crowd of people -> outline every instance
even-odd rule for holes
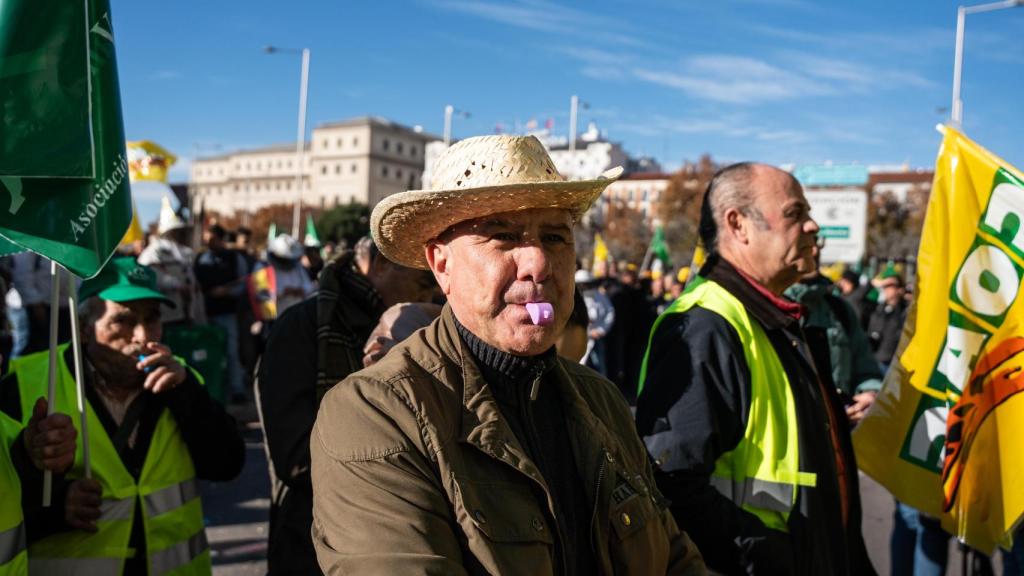
[[[133,255],[114,257],[99,275],[80,284],[77,318],[83,354],[76,358],[65,331],[55,352],[49,350],[49,263],[33,253],[9,257],[0,269],[8,284],[0,402],[0,481],[9,497],[0,516],[0,574],[209,574],[211,565],[197,480],[231,481],[243,470],[244,443],[226,405],[256,402],[272,479],[268,563],[270,574],[874,574],[862,535],[858,474],[849,432],[869,411],[896,350],[908,306],[904,278],[894,266],[871,278],[848,270],[833,281],[819,270],[820,239],[801,186],[791,174],[766,165],[740,162],[718,171],[705,193],[699,226],[705,261],[670,270],[607,262],[581,264],[573,240],[575,223],[621,170],[587,181],[564,181],[535,137],[493,136],[466,139],[443,152],[429,189],[390,195],[373,210],[370,236],[335,251],[279,233],[255,253],[250,230],[205,226],[201,250],[194,253],[184,221],[166,209],[149,244]],[[928,518],[898,504],[891,570],[895,575],[945,569],[945,551],[926,543],[945,533]],[[221,362],[204,366],[184,335],[197,333],[222,343]],[[58,370],[55,406],[46,406],[48,367]],[[81,374],[86,418],[79,422],[74,374]]]

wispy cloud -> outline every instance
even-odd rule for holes
[[[953,39],[951,30],[935,27],[897,31],[890,33],[871,31],[859,31],[841,30],[826,32],[812,32],[792,27],[767,25],[762,23],[749,23],[742,25],[745,29],[764,37],[813,46],[819,49],[846,51],[855,50],[861,54],[884,55],[890,58],[894,56],[920,56],[948,51],[951,47]]]
[[[687,58],[677,69],[636,68],[633,73],[638,79],[676,89],[700,99],[736,104],[750,104],[791,99],[800,96],[828,94],[834,92],[827,84],[754,58],[739,56],[711,54]]]
[[[542,0],[518,0],[510,2],[486,2],[466,0],[429,0],[430,4],[440,9],[457,12],[523,29],[591,39],[623,46],[639,47],[649,45],[636,34],[631,34],[627,26],[620,20],[600,16],[591,11],[580,10]]]

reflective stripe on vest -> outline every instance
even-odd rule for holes
[[[751,397],[744,436],[734,449],[721,455],[716,461],[711,483],[719,492],[745,510],[754,514],[769,528],[788,532],[788,517],[795,504],[799,488],[816,486],[816,474],[800,471],[798,418],[789,379],[774,348],[759,323],[749,317],[744,306],[730,293],[715,282],[698,276],[682,295],[657,319],[651,331],[651,342],[661,322],[671,314],[683,313],[697,305],[720,316],[737,332],[751,377]],[[650,341],[641,368],[640,394],[646,377],[651,346]]]
[[[100,521],[127,520],[131,520],[134,512],[134,498],[116,499],[105,498],[101,501],[100,508]]]
[[[164,574],[183,566],[187,564],[209,549],[205,530],[201,530],[187,540],[181,541],[166,549],[154,552],[149,555],[151,574]]]
[[[144,532],[147,560],[174,567],[176,574],[202,575],[211,573],[210,556],[202,553],[205,543],[202,508],[198,493],[193,462],[173,416],[165,409],[158,417],[141,472],[137,479],[128,472],[91,405],[86,404],[86,415],[91,434],[93,476],[102,486],[101,513],[98,532],[66,531],[44,537],[29,544],[28,551],[34,574],[121,574],[125,560],[136,552],[129,546],[133,522],[140,522]],[[17,374],[26,422],[35,398],[46,395],[48,353],[44,352],[12,360],[11,371]],[[74,414],[76,393],[73,379],[64,360],[66,344],[58,347],[58,392],[55,410]],[[80,445],[73,466],[67,476],[72,479],[83,477]],[[149,574],[165,573],[150,565]],[[197,545],[201,548],[198,554],[190,554]],[[79,429],[78,418],[72,420]],[[135,514],[136,508],[141,508],[141,514]]]
[[[143,499],[146,507],[146,512],[149,517],[157,516],[174,510],[180,507],[199,496],[198,484],[194,478],[180,483],[172,485],[152,493],[145,495]]]
[[[52,574],[64,576],[91,576],[120,574],[124,560],[120,558],[94,558],[86,557],[64,558],[45,558],[29,557],[29,573],[34,574]]]
[[[17,556],[25,551],[26,547],[26,536],[23,522],[17,525],[0,533],[0,567],[14,560]],[[20,502],[16,505],[20,506]]]

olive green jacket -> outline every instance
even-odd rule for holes
[[[389,352],[378,364],[348,377],[324,396],[311,439],[314,510],[313,537],[320,565],[326,574],[464,574],[553,575],[555,564],[552,529],[543,510],[552,503],[544,480],[513,434],[457,331],[450,307],[446,306],[440,318]],[[679,530],[655,484],[644,446],[636,434],[630,411],[614,385],[587,368],[563,360],[542,382],[559,386],[575,462],[581,476],[580,487],[592,507],[592,547],[602,574],[705,574],[704,561],[688,537]],[[547,500],[537,499],[535,485],[548,493]]]

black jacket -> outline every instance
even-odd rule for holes
[[[879,303],[870,315],[866,332],[868,336],[872,351],[879,362],[884,365],[890,364],[897,349],[906,315],[907,304],[901,299],[896,305],[890,305],[883,303]]]
[[[321,286],[318,294],[288,309],[275,323],[270,332],[257,373],[256,387],[270,469],[272,488],[268,550],[268,574],[321,574],[311,538],[313,496],[310,472],[310,436],[320,403],[318,390],[327,382],[334,384],[362,367],[363,346],[384,310],[379,296],[365,278],[351,270],[351,254],[347,254],[328,264],[320,276]]]
[[[789,519],[789,534],[766,528],[756,516],[741,509],[709,484],[717,458],[736,447],[745,433],[751,397],[750,372],[737,333],[723,317],[700,307],[665,318],[656,331],[651,346],[647,379],[637,406],[638,430],[659,466],[659,488],[673,502],[672,509],[679,526],[688,532],[701,551],[709,568],[727,574],[874,574],[862,538],[857,473],[845,413],[831,382],[826,334],[803,334],[797,319],[784,313],[724,261],[713,256],[700,273],[735,295],[766,332],[790,380],[799,420],[801,469],[817,473],[817,487],[800,489],[797,503]],[[844,527],[835,443],[839,445],[843,463],[848,517]],[[830,430],[831,422],[838,423],[834,442]]]

